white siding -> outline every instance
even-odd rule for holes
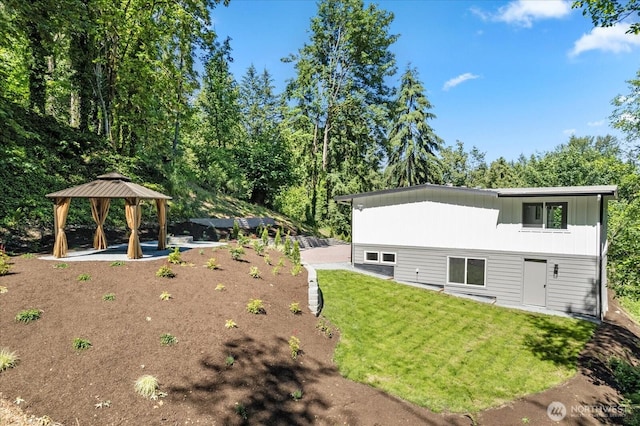
[[[599,218],[599,204],[596,196],[538,198],[499,198],[487,195],[458,191],[437,191],[426,189],[418,191],[412,191],[363,197],[354,200],[352,241],[356,244],[487,250],[591,256],[598,255],[597,225]],[[568,202],[567,230],[547,230],[522,228],[522,203],[527,202],[541,202],[545,201]]]

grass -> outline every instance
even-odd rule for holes
[[[151,375],[143,375],[137,379],[134,386],[136,393],[146,398],[153,399],[157,399],[158,382],[157,378]]]
[[[341,331],[341,340],[336,350],[334,358],[342,375],[350,379],[370,385],[437,412],[476,412],[489,407],[493,407],[527,394],[538,392],[561,383],[575,374],[578,354],[595,331],[595,325],[586,321],[526,313],[402,285],[384,280],[345,271],[317,271],[325,299],[324,315]]]
[[[620,304],[625,310],[636,322],[640,322],[640,300],[634,300],[633,298],[626,296],[619,296],[618,299]]]
[[[12,368],[16,366],[19,360],[18,355],[14,352],[12,352],[5,348],[1,348],[0,351],[0,372],[7,369]]]

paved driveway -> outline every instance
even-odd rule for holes
[[[302,261],[311,265],[326,264],[335,264],[350,263],[351,259],[351,244],[340,244],[331,246],[314,248],[303,250],[301,254]]]

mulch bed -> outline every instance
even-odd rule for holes
[[[203,253],[193,249],[182,253],[183,266],[170,265],[177,276],[172,279],[156,277],[155,273],[167,260],[127,262],[122,266],[111,266],[109,262],[69,262],[66,269],[53,268],[59,262],[15,257],[10,274],[0,278],[0,285],[8,287],[8,292],[0,295],[0,345],[20,354],[19,366],[0,373],[0,392],[6,404],[22,398],[21,408],[29,415],[45,416],[66,425],[166,425],[205,424],[209,425],[264,424],[284,425],[331,424],[395,425],[399,424],[468,425],[476,422],[489,425],[524,424],[558,424],[547,418],[546,409],[551,401],[562,401],[568,408],[577,405],[617,404],[620,399],[606,370],[606,361],[612,354],[636,360],[638,328],[613,307],[610,322],[604,323],[581,355],[579,374],[561,386],[473,416],[436,414],[374,389],[342,378],[331,359],[340,335],[336,331],[330,339],[316,329],[318,319],[307,310],[306,271],[293,277],[289,260],[278,275],[250,248],[241,262],[232,261],[226,249],[205,249]],[[136,395],[134,381],[144,373],[156,376],[166,397],[153,401]],[[621,419],[588,414],[567,417],[562,424],[615,423]],[[29,324],[15,322],[17,312],[29,308],[42,309],[42,318]],[[254,298],[264,300],[266,315],[246,313],[246,303]],[[300,339],[302,352],[295,360],[291,358],[288,341],[292,335]],[[78,353],[71,344],[77,336],[92,341],[92,348]],[[161,346],[160,335],[171,332],[179,340],[175,346]],[[204,266],[210,257],[215,257],[222,269],[210,270]],[[297,316],[289,312],[289,305],[296,300],[304,310]],[[249,276],[249,266],[257,266],[263,275],[258,280]],[[239,328],[225,329],[227,319],[234,319]],[[102,301],[103,294],[115,293],[115,302]],[[296,402],[290,394],[299,388],[304,395]],[[158,296],[167,290],[173,298],[164,302]],[[13,424],[0,412],[0,425]],[[274,266],[281,254],[269,251]],[[90,281],[78,281],[79,274],[90,274]],[[246,409],[247,419],[238,414],[240,404]],[[227,367],[225,358],[233,355],[235,363]],[[224,284],[225,291],[215,290],[217,284]]]

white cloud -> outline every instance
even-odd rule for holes
[[[575,135],[576,133],[576,129],[564,129],[562,133],[567,136]]]
[[[546,0],[542,1],[522,0],[515,0],[504,6],[500,7],[496,13],[489,13],[476,8],[471,9],[472,12],[484,20],[503,22],[528,28],[532,26],[533,22],[537,20],[548,19],[557,19],[565,17],[571,13],[571,2],[566,0]]]
[[[605,121],[603,120],[597,120],[599,121],[588,122],[587,125],[591,127],[599,127],[604,125],[605,123]]]
[[[449,80],[444,84],[443,89],[444,90],[446,91],[466,81],[475,79],[479,78],[479,76],[471,73],[465,73]]]
[[[607,52],[619,53],[624,52],[629,52],[635,47],[640,46],[640,39],[637,35],[625,33],[629,30],[630,24],[621,24],[611,27],[594,27],[589,34],[584,34],[574,43],[574,47],[569,53],[570,56],[576,56],[584,52],[591,50],[599,50]]]

